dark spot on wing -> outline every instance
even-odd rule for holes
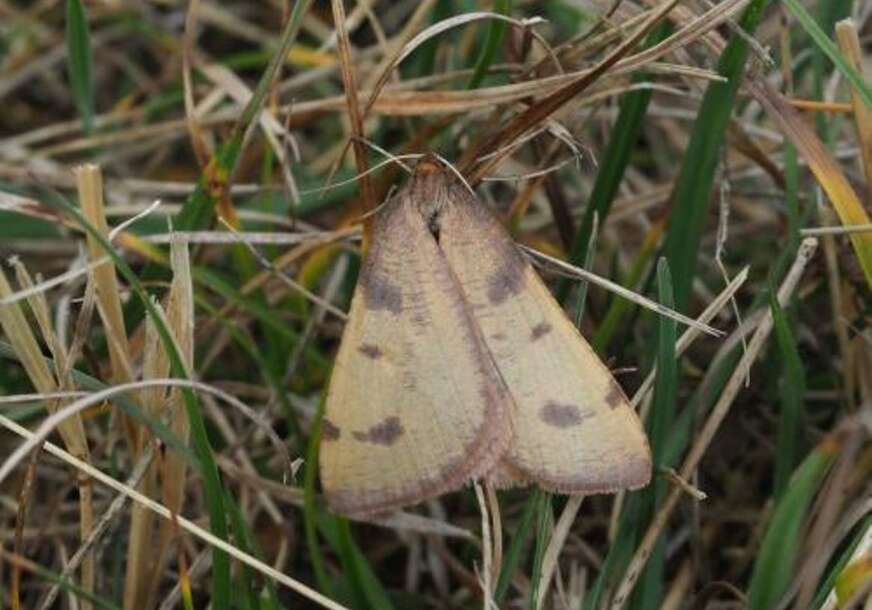
[[[612,379],[609,390],[605,398],[608,405],[613,409],[628,402],[628,400],[621,386],[614,380]]]
[[[553,329],[549,323],[543,321],[538,324],[532,329],[531,338],[532,341],[535,341],[540,338],[549,333]]]
[[[354,438],[358,441],[387,446],[393,445],[396,441],[405,431],[400,422],[399,417],[392,416],[371,427],[365,432],[355,431],[353,434]]]
[[[554,401],[550,401],[540,410],[540,417],[542,421],[552,426],[559,428],[566,428],[578,425],[585,419],[593,414],[583,412],[577,405],[566,403],[558,403]]]
[[[371,310],[387,310],[394,314],[399,314],[402,310],[402,294],[399,288],[383,275],[379,274],[365,274],[362,278],[366,307]]]
[[[338,440],[341,435],[340,429],[327,418],[322,418],[320,426],[321,441],[331,441]]]
[[[518,294],[522,290],[524,279],[523,268],[518,259],[514,256],[507,256],[499,270],[489,278],[487,295],[489,300],[492,305],[498,305],[504,302],[511,296]]]
[[[491,335],[491,338],[495,340],[500,341],[506,340],[507,337],[506,337],[505,333],[501,332],[498,332]]]
[[[359,353],[360,352],[369,358],[374,360],[378,359],[383,355],[383,351],[376,345],[370,344],[362,344],[358,349]]]

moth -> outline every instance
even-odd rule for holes
[[[501,487],[534,483],[547,490],[569,494],[607,493],[648,484],[651,470],[650,450],[642,426],[622,389],[567,316],[494,214],[432,155],[420,160],[407,184],[377,211],[330,382],[321,426],[320,459],[321,483],[330,509],[351,516],[365,516],[397,509],[459,488],[471,480],[487,478]]]

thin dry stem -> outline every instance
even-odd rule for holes
[[[758,355],[769,335],[773,323],[771,311],[767,311],[758,324],[757,328],[739,362],[694,442],[682,465],[679,473],[682,478],[689,478],[698,465],[723,420],[744,383],[746,372]],[[629,597],[656,542],[665,527],[683,492],[681,488],[673,487],[649,526],[630,563],[617,589],[611,604],[611,610],[621,610]],[[817,239],[807,237],[801,244],[793,264],[778,291],[778,301],[783,305],[793,293],[807,264],[817,248]]]
[[[51,443],[46,442],[42,444],[44,450],[84,473],[91,478],[132,499],[165,519],[176,521],[180,528],[209,544],[224,551],[237,560],[321,606],[333,610],[349,610],[345,607],[300,582],[278,571],[256,558],[241,551],[188,519],[173,513],[163,505],[141,494],[134,489],[116,480]],[[40,445],[41,441],[33,442],[37,436],[8,418],[0,414],[0,425],[27,440],[27,444]]]
[[[872,195],[872,108],[868,107],[855,87],[850,86],[854,122],[860,146],[864,172],[866,178],[867,194]],[[863,54],[855,24],[850,18],[836,24],[835,30],[839,46],[843,56],[851,66],[864,76]]]

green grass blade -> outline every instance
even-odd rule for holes
[[[334,588],[325,568],[318,536],[318,524],[320,511],[326,510],[317,503],[316,492],[316,485],[321,424],[323,418],[326,394],[320,400],[317,413],[311,429],[304,467],[304,505],[303,510],[304,528],[308,553],[308,558],[311,563],[320,591],[326,595],[336,598]]]
[[[807,44],[812,56],[809,64],[812,74],[812,82],[811,93],[815,99],[821,100],[825,98],[826,81],[828,80],[830,63],[825,52],[815,44],[814,39],[804,31],[800,31],[802,43]],[[833,32],[837,21],[849,16],[853,0],[817,0],[814,7],[814,21],[818,30],[826,36]],[[819,112],[815,114],[814,118],[817,130],[820,136],[826,144],[832,145],[834,136],[834,125],[840,122],[838,118],[828,116],[828,113]],[[801,78],[800,74],[794,80]]]
[[[589,284],[587,281],[579,281],[576,287],[574,301],[571,306],[572,318],[576,326],[580,328],[583,320]],[[593,230],[591,231],[589,241],[584,258],[583,265],[583,269],[590,269],[592,265],[596,246],[597,239],[598,217],[594,214]]]
[[[337,540],[333,543],[337,545],[344,570],[351,584],[356,597],[365,604],[358,604],[358,608],[363,605],[374,610],[392,610],[393,607],[385,591],[366,558],[354,542],[349,521],[341,517],[335,518],[337,526]]]
[[[90,41],[90,31],[86,12],[80,0],[67,0],[66,7],[66,26],[67,70],[71,86],[74,101],[82,122],[82,129],[85,134],[90,134],[93,130],[94,106],[94,95],[92,73],[92,53]]]
[[[854,553],[857,548],[865,539],[868,531],[872,526],[872,514],[863,520],[856,529],[857,532],[851,542],[846,546],[837,559],[833,562],[832,566],[827,575],[823,580],[819,589],[814,599],[810,605],[811,610],[816,610],[821,608],[829,595],[836,585],[837,581],[851,560]]]
[[[575,235],[569,257],[570,262],[575,265],[579,265],[584,257],[588,246],[596,217],[600,226],[604,225],[632,154],[635,145],[640,137],[642,125],[651,97],[651,90],[644,89],[628,93],[621,99],[619,112],[606,150],[599,162],[599,170],[579,228]],[[645,48],[651,47],[664,39],[672,29],[667,23],[660,26],[651,33],[646,41]],[[562,302],[568,297],[572,281],[564,279],[557,285],[557,297]],[[634,77],[634,82],[644,82],[649,76],[643,73]]]
[[[537,488],[532,491],[526,502],[517,526],[511,537],[511,543],[504,557],[502,565],[493,596],[495,602],[498,606],[503,602],[511,584],[512,578],[520,565],[523,558],[523,551],[534,523],[539,519],[538,515],[542,508],[544,492]]]
[[[303,18],[313,0],[298,0],[283,30],[280,45],[260,79],[248,103],[241,114],[228,140],[219,146],[214,156],[202,173],[195,189],[176,218],[176,228],[181,231],[203,229],[212,218],[214,207],[218,202],[222,190],[232,176],[238,162],[245,132],[256,118],[264,103],[270,87],[279,69],[284,63],[300,29]]]
[[[664,465],[666,448],[675,418],[678,376],[675,346],[677,339],[677,323],[671,318],[659,316],[656,339],[657,367],[652,406],[648,424],[648,435],[655,470]],[[665,544],[662,538],[655,547],[641,577],[630,607],[636,610],[649,610],[658,607],[663,595],[665,568]],[[666,482],[656,476],[651,485],[641,492],[643,506],[641,522],[647,525],[653,518],[659,502],[666,490]],[[658,263],[657,272],[659,301],[668,307],[673,308],[673,285],[667,261],[661,258]]]
[[[547,546],[553,531],[554,519],[552,509],[552,495],[542,491],[537,513],[536,534],[531,577],[529,605],[530,610],[536,610],[536,605],[541,584],[541,578],[542,564]]]
[[[503,39],[506,26],[506,22],[496,19],[492,19],[489,23],[485,40],[479,55],[476,60],[473,74],[467,84],[467,89],[473,89],[478,87],[495,59],[499,46]],[[510,0],[495,0],[493,10],[495,12],[504,15],[510,14],[511,10],[511,4]]]
[[[658,316],[657,349],[657,364],[652,407],[648,425],[649,441],[651,445],[652,457],[655,467],[664,465],[665,446],[675,418],[677,393],[678,371],[675,350],[677,339],[677,322],[668,316]],[[672,278],[667,260],[662,257],[658,263],[657,273],[659,302],[669,308],[674,307]]]
[[[629,562],[634,551],[637,537],[641,531],[640,522],[641,499],[644,492],[639,491],[629,493],[620,517],[616,536],[608,551],[602,569],[585,597],[583,608],[587,610],[595,610],[601,607],[601,597],[608,586],[614,585],[613,579],[623,571]]]
[[[801,450],[804,421],[805,372],[794,336],[786,315],[778,303],[773,290],[771,290],[770,306],[772,311],[774,326],[774,332],[782,366],[779,392],[781,400],[781,407],[775,463],[775,499],[781,498],[787,487],[790,476],[796,466]]]
[[[845,77],[858,92],[866,105],[872,109],[872,88],[856,70],[850,64],[845,61],[836,45],[821,28],[814,19],[797,0],[781,0],[822,52],[832,61],[835,66]]]
[[[74,594],[79,600],[87,600],[94,604],[94,607],[103,610],[124,610],[123,607],[110,600],[98,595],[90,593],[78,584],[75,578],[63,578],[59,573],[46,569],[36,562],[30,562],[27,570],[33,572],[39,579],[52,584],[57,584],[61,592]],[[7,595],[7,591],[0,587],[0,593]],[[9,599],[8,596],[1,599]]]
[[[719,61],[717,73],[727,78],[727,82],[713,82],[709,84],[700,107],[671,200],[670,224],[664,248],[675,282],[675,299],[678,311],[685,311],[689,303],[692,283],[695,275],[697,259],[717,165],[719,161],[722,146],[738,89],[744,77],[744,69],[749,48],[742,37],[733,34]],[[752,0],[740,19],[739,27],[747,33],[753,33],[769,0]]]
[[[794,564],[801,540],[801,534],[807,511],[835,455],[832,442],[826,441],[806,458],[794,474],[786,492],[776,506],[757,555],[747,595],[747,610],[765,610],[775,607],[794,577]]]
[[[229,496],[226,502],[229,508],[228,515],[232,529],[235,546],[240,550],[261,560],[262,554],[255,544],[242,513]],[[260,610],[261,605],[255,573],[250,566],[242,564],[237,579],[238,584],[234,592],[238,606],[252,610]]]
[[[619,297],[613,297],[608,309],[591,341],[592,348],[599,354],[605,354],[620,329],[627,326],[626,320],[629,313],[634,311],[637,306],[629,300]],[[627,288],[638,291],[641,285],[648,284],[648,279],[644,277],[650,273],[650,260],[656,252],[657,240],[662,231],[656,230],[656,235],[649,235],[646,239],[626,275],[626,279],[620,281]]]

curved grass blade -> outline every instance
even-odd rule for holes
[[[802,528],[808,508],[836,455],[838,447],[833,440],[827,439],[806,458],[796,471],[786,492],[776,506],[756,559],[747,595],[747,610],[763,610],[775,607],[793,579],[793,568],[801,537]]]

